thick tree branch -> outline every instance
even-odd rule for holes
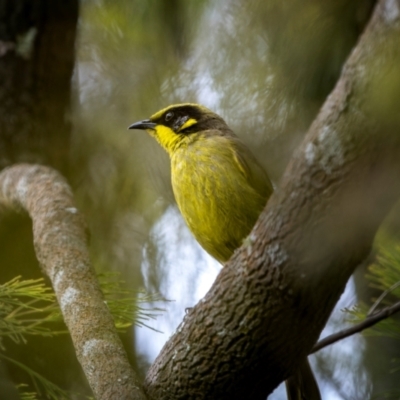
[[[113,320],[105,303],[89,258],[84,221],[74,204],[72,193],[66,181],[54,170],[47,167],[21,164],[3,170],[0,174],[0,205],[16,210],[26,210],[32,219],[35,250],[43,270],[51,280],[67,326],[69,330],[80,362],[97,400],[124,399],[141,400],[145,398],[140,390],[114,326]]]
[[[400,0],[381,0],[364,34],[347,61],[339,81],[312,125],[304,141],[293,157],[280,184],[250,235],[221,272],[205,298],[188,313],[176,332],[166,345],[148,372],[145,389],[151,399],[265,399],[279,383],[292,374],[311,350],[354,269],[367,255],[378,227],[400,195],[400,58]]]

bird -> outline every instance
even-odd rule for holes
[[[171,167],[171,181],[174,195],[179,209],[185,221],[196,240],[208,253],[222,264],[226,263],[250,233],[273,191],[273,185],[264,169],[249,149],[229,127],[222,117],[202,105],[191,103],[183,103],[168,106],[155,113],[151,117],[130,125],[129,129],[145,130],[154,138],[169,155]],[[289,400],[321,400],[318,396],[306,397],[308,382],[315,387],[316,383],[306,358],[300,370],[301,377],[295,376],[287,381],[287,392]],[[318,385],[316,389],[319,395]]]
[[[273,190],[271,182],[264,170],[250,151],[232,131],[221,117],[201,105],[188,103],[169,106],[156,113],[149,118],[131,125],[128,129],[146,129],[169,154],[171,163],[171,176],[173,192],[179,209],[190,230],[198,242],[209,254],[222,263],[226,262],[250,232]]]

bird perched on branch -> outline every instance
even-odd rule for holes
[[[174,195],[180,210],[189,228],[202,247],[212,256],[222,263],[226,262],[250,232],[273,191],[272,184],[264,170],[250,151],[232,131],[221,117],[199,104],[184,103],[170,106],[155,113],[149,118],[133,124],[128,128],[146,130],[169,153],[171,164],[171,176]],[[287,389],[290,400],[318,400],[320,397],[298,397],[306,392],[299,387],[299,382],[308,383],[308,379],[291,379],[296,387]],[[311,371],[306,360],[305,372],[310,371],[314,385],[316,385]]]
[[[202,106],[195,104],[180,104],[168,107],[156,113],[149,118],[131,125],[129,129],[144,129],[160,143],[170,156],[172,187],[179,208],[189,228],[202,247],[212,256],[222,263],[226,262],[250,232],[273,190],[268,176],[249,150],[230,129],[221,117]]]

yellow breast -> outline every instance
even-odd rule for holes
[[[236,248],[240,246],[244,238],[248,235],[264,206],[272,190],[269,180],[258,163],[255,167],[260,176],[265,176],[265,180],[261,179],[255,180],[246,172],[246,166],[240,164],[236,156],[234,143],[231,138],[223,137],[209,137],[205,136],[186,144],[171,154],[171,170],[173,191],[179,208],[190,229],[197,240],[207,252],[221,262],[228,260]],[[254,164],[254,158],[250,157],[248,161]],[[246,159],[246,154],[239,156]],[[261,184],[254,185],[254,181]]]

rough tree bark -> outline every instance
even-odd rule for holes
[[[290,375],[312,348],[354,269],[367,255],[378,227],[400,194],[400,45],[400,0],[380,0],[368,26],[344,67],[341,78],[311,127],[303,143],[295,154],[278,189],[272,197],[252,232],[221,273],[204,299],[190,311],[149,370],[144,387],[150,399],[265,399],[277,385]]]
[[[69,0],[61,2],[41,0],[33,2],[29,0],[8,0],[0,2],[0,168],[18,162],[38,162],[52,165],[64,173],[67,172],[71,126],[69,115],[71,88],[71,79],[74,63],[76,26],[78,15],[78,0]]]
[[[71,190],[65,179],[54,170],[44,166],[20,164],[4,169],[0,174],[0,205],[17,211],[22,210],[27,211],[32,219],[35,251],[44,273],[49,276],[58,300],[64,319],[72,338],[76,353],[95,396],[99,400],[119,399],[124,400],[145,400],[115,329],[113,319],[104,301],[94,270],[91,265],[87,245],[86,226],[81,215],[75,207]]]
[[[1,0],[0,5],[0,168],[19,162],[47,163],[66,174],[68,170],[69,144],[71,132],[71,124],[69,116],[71,89],[71,79],[74,63],[76,26],[78,17],[78,0],[53,1],[43,0]],[[29,219],[10,213],[1,213],[0,218],[1,268],[0,278],[3,283],[16,275],[33,278],[40,276],[32,244],[31,225]],[[29,348],[8,346],[8,350],[15,359],[24,359],[27,365],[34,368],[62,387],[67,387],[71,378],[59,373],[55,368],[48,368],[45,363],[33,365],[35,361],[42,357],[44,345],[54,360],[63,360],[63,366],[70,366],[74,380],[79,380],[81,373],[79,367],[74,358],[67,339],[60,336],[51,341],[37,337],[31,338]],[[6,369],[15,382],[24,380],[23,372],[4,362]],[[0,385],[0,399],[4,394]],[[86,389],[81,382],[79,390]],[[17,246],[24,251],[16,251]]]
[[[70,106],[71,90],[71,80],[75,57],[75,40],[78,15],[78,0],[53,1],[45,0],[1,0],[0,5],[0,169],[18,162],[44,163],[52,166],[68,176],[69,156],[71,132]],[[11,345],[6,348],[13,358],[21,360],[61,387],[70,387],[71,379],[83,391],[87,390],[86,383],[80,379],[82,374],[73,354],[73,349],[66,337],[59,336],[52,339],[36,337],[29,338],[31,345],[27,348]],[[12,213],[1,213],[0,218],[1,267],[0,279],[3,283],[19,274],[28,279],[41,276],[32,244],[32,227],[28,218]],[[23,372],[10,364],[4,363],[14,382],[19,382],[26,379]],[[71,375],[61,374],[54,366],[57,362],[70,371]],[[36,362],[46,356],[48,362]],[[2,385],[0,389],[0,398],[2,398]]]

